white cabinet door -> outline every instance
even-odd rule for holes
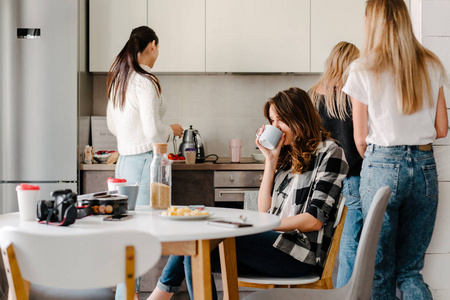
[[[311,72],[323,72],[325,61],[334,46],[341,41],[345,41],[353,43],[361,50],[364,42],[364,23],[365,7],[366,1],[358,0],[313,0],[311,3]]]
[[[90,43],[89,47],[90,55],[89,70],[92,72],[108,72],[115,58],[124,46],[128,39],[132,29],[143,25],[147,25],[147,0],[89,0],[90,7],[89,12],[89,39]]]
[[[148,26],[154,29],[159,38],[159,56],[153,68],[153,72],[205,72],[205,0],[148,0]]]
[[[309,72],[310,68],[310,0],[285,0],[281,1],[267,0],[206,0],[206,72]]]

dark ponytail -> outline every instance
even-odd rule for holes
[[[161,87],[158,79],[155,75],[144,70],[138,63],[138,53],[143,52],[150,42],[155,41],[158,46],[159,40],[155,32],[150,28],[146,26],[140,26],[140,27],[133,29],[128,40],[123,48],[117,56],[109,71],[107,79],[107,91],[108,97],[110,97],[114,106],[119,105],[120,108],[123,108],[125,104],[125,97],[129,78],[131,69],[149,79],[156,88],[158,96],[161,94]]]

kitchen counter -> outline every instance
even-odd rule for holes
[[[213,170],[211,171],[220,170],[264,170],[264,163],[258,162],[251,157],[242,157],[240,163],[231,163],[229,157],[222,157],[216,162],[206,162],[189,165],[182,161],[174,161],[172,165],[172,170]],[[111,165],[94,163],[96,164],[80,164],[80,171],[115,171],[115,164]]]

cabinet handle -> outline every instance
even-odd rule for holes
[[[263,175],[261,173],[260,175],[259,182],[261,183],[263,179]]]
[[[225,194],[243,194],[246,192],[244,191],[220,191],[219,194],[221,197]]]
[[[233,175],[230,175],[230,179],[229,180],[230,182],[234,182],[235,181]]]

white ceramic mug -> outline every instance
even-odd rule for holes
[[[282,131],[277,128],[277,127],[270,125],[265,125],[264,130],[260,136],[259,137],[259,143],[264,147],[271,150],[275,149],[282,135]],[[261,129],[257,131],[259,133]]]

